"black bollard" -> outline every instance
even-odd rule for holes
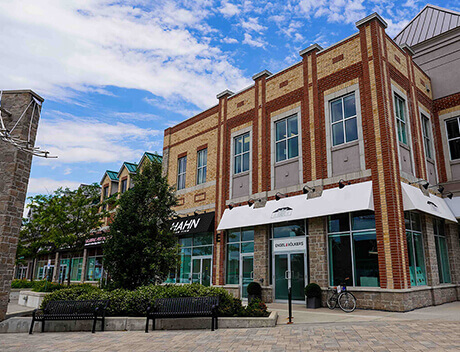
[[[287,324],[292,324],[292,292],[290,287],[288,290],[288,303],[289,319],[288,317],[289,321]]]

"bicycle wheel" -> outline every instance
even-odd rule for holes
[[[329,309],[334,310],[337,305],[337,296],[333,290],[329,290],[328,292],[327,301],[327,305]]]
[[[339,295],[338,300],[338,304],[341,309],[345,312],[349,313],[354,311],[356,307],[356,299],[352,293],[348,292],[343,292]]]

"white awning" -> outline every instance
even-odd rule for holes
[[[274,200],[268,201],[264,207],[256,208],[247,205],[225,210],[218,227],[217,231],[229,229],[252,226],[318,217],[342,213],[364,210],[374,210],[372,190],[372,181],[361,183],[346,186],[342,189],[336,188],[324,190],[321,196],[317,198],[307,199],[307,195],[301,195],[283,198],[278,201]]]
[[[437,196],[431,194],[428,196],[424,195],[420,189],[405,183],[402,183],[403,197],[403,205],[405,211],[412,210],[418,210],[450,221],[457,222],[457,220],[444,199]]]
[[[456,218],[460,218],[460,197],[454,197],[451,199],[446,198],[445,200],[448,206]]]

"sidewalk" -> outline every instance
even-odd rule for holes
[[[423,308],[404,313],[357,309],[351,313],[346,313],[337,308],[333,310],[326,308],[310,309],[306,309],[305,305],[293,304],[292,308],[293,322],[297,324],[328,323],[347,322],[359,322],[382,321],[388,322],[392,321],[411,320],[440,321],[451,321],[460,322],[460,301],[448,303],[442,305]],[[278,312],[278,325],[282,325],[288,323],[288,308],[287,303],[272,303],[267,305],[269,310]]]
[[[11,318],[11,317],[28,315],[32,313],[34,309],[29,307],[23,306],[18,304],[18,300],[11,300],[8,305],[7,311],[6,318]]]

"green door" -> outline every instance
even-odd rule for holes
[[[275,270],[275,276],[274,280],[275,284],[275,300],[288,300],[288,289],[291,288],[292,296],[292,300],[297,300],[304,301],[305,299],[304,293],[305,281],[305,253],[288,253],[284,254],[275,254],[275,260],[274,264]]]
[[[280,300],[288,300],[288,275],[288,254],[279,254],[275,256],[275,299]]]
[[[252,255],[250,256],[242,256],[241,259],[241,266],[242,288],[242,295],[243,299],[248,297],[247,288],[248,284],[252,282],[253,280],[253,257]]]
[[[290,254],[290,263],[292,296],[292,300],[305,300],[304,290],[305,284],[305,272],[304,253],[296,253],[294,254]]]

